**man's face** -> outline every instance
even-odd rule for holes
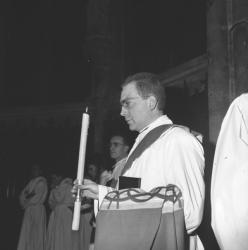
[[[97,174],[97,166],[93,164],[89,164],[87,171],[88,169],[88,175],[93,179],[95,179]]]
[[[150,123],[150,111],[148,103],[148,99],[145,99],[140,96],[137,91],[135,82],[130,82],[128,85],[124,86],[121,93],[120,102],[122,107],[121,110],[121,114],[125,119],[125,120],[129,126],[129,129],[135,131],[140,131]]]
[[[111,138],[110,143],[110,157],[115,160],[118,161],[122,159],[127,156],[128,150],[128,146],[124,144],[124,141],[122,137],[120,136],[115,136]]]

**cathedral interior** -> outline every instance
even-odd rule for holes
[[[246,14],[239,8],[233,10],[234,19],[227,24],[229,12],[220,6],[216,6],[215,1],[195,0],[154,1],[144,0],[102,0],[60,1],[50,0],[26,1],[4,0],[0,22],[1,33],[0,42],[1,57],[0,62],[0,153],[1,170],[0,196],[3,212],[3,235],[11,235],[4,244],[6,250],[16,249],[21,220],[22,211],[18,203],[18,194],[27,181],[29,166],[36,161],[43,166],[47,175],[51,174],[57,167],[64,168],[68,175],[75,177],[77,165],[82,114],[87,106],[90,117],[90,125],[87,146],[87,154],[100,153],[107,157],[108,136],[115,130],[128,128],[120,117],[119,93],[120,85],[126,76],[138,72],[152,72],[159,75],[165,87],[167,96],[166,114],[176,123],[187,126],[203,135],[207,161],[206,174],[206,183],[210,186],[211,161],[221,121],[230,101],[239,94],[247,90],[245,79],[246,73],[241,70],[246,61],[247,50],[243,51],[238,45],[247,40],[247,22],[241,22]],[[206,249],[218,249],[208,226],[201,227],[205,240],[212,247]],[[223,28],[233,24],[232,34]],[[135,133],[130,133],[131,138],[135,138]],[[207,204],[207,213],[211,204]],[[210,217],[206,213],[206,221]]]

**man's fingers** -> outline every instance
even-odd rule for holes
[[[86,197],[94,199],[97,199],[97,195],[91,191],[86,189],[82,192],[82,194],[85,198]]]
[[[88,179],[84,179],[83,182],[84,185],[91,184],[95,184],[95,182],[93,182],[93,181]]]
[[[94,182],[90,180],[86,179],[84,180],[84,185],[74,184],[74,185],[71,190],[72,194],[73,197],[75,198],[78,191],[79,190],[83,192],[81,192],[81,196],[87,197],[95,199],[99,198],[98,197],[98,185]]]
[[[83,184],[92,184],[96,182],[91,181],[93,180],[88,179],[84,179],[83,182]],[[73,186],[78,186],[79,185],[78,180],[77,178],[76,180],[74,180],[73,184],[75,185]]]

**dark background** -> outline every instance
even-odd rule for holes
[[[4,25],[3,33],[4,41],[4,95],[1,101],[2,106],[12,106],[82,102],[90,93],[92,80],[91,59],[88,55],[85,45],[90,32],[87,22],[87,16],[88,0],[59,0],[38,0],[34,1],[28,0],[21,1],[11,0],[5,0],[5,12],[3,17]],[[115,30],[122,29],[123,50],[124,58],[123,70],[125,76],[135,72],[146,71],[157,73],[161,73],[174,66],[206,53],[206,9],[204,0],[175,0],[171,1],[157,0],[153,1],[149,0],[114,0],[109,1],[110,32],[115,32]]]

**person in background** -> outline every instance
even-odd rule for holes
[[[47,180],[42,175],[42,168],[37,164],[33,164],[31,172],[31,179],[21,193],[19,198],[21,206],[24,210],[24,215],[21,229],[19,239],[17,250],[45,250],[46,226],[46,210],[44,204],[46,199],[48,190],[47,184]]]
[[[101,156],[97,154],[94,154],[87,159],[86,160],[85,178],[89,179],[97,183],[99,183],[100,173],[102,169],[102,158]]]
[[[51,188],[48,202],[51,209],[51,213],[49,219],[48,225],[46,246],[46,250],[58,250],[72,249],[72,232],[71,228],[72,222],[72,212],[70,208],[72,206],[74,199],[69,195],[69,191],[72,185],[72,179],[63,177],[59,174],[57,174],[55,180],[56,178],[56,185],[54,181],[52,190]]]
[[[59,185],[62,180],[62,175],[56,173],[52,173],[54,174],[51,174],[50,178],[49,193],[48,202],[48,206],[50,210],[50,212],[53,211],[56,205],[56,199],[55,201],[53,193]]]
[[[190,245],[190,249],[203,249],[203,245],[195,232],[201,222],[203,213],[205,193],[205,184],[203,179],[205,163],[203,148],[199,140],[186,129],[178,125],[174,125],[169,117],[164,114],[165,102],[165,90],[160,81],[157,75],[150,73],[138,73],[127,78],[123,84],[120,98],[121,110],[121,116],[123,116],[131,131],[137,131],[139,133],[133,146],[128,155],[127,162],[136,148],[148,134],[163,125],[166,125],[167,129],[140,155],[132,161],[130,165],[126,164],[123,169],[121,175],[128,177],[141,178],[140,188],[145,191],[149,192],[150,190],[160,186],[175,185],[181,190],[184,203],[184,219],[187,233],[189,237]],[[101,202],[107,193],[113,190],[113,188],[100,185],[84,179],[84,185],[78,185],[76,182],[72,190],[73,194],[79,188],[83,190],[82,195],[91,197]],[[111,247],[111,238],[109,242]]]
[[[53,175],[52,189],[51,189],[48,202],[51,209],[51,213],[49,219],[48,225],[46,246],[46,250],[88,250],[89,248],[89,244],[90,232],[85,232],[85,224],[88,223],[85,219],[81,213],[80,220],[80,226],[78,231],[72,231],[72,226],[73,210],[74,200],[71,195],[72,179],[68,177],[62,173],[57,173]],[[85,208],[83,203],[82,208],[82,214]]]
[[[82,224],[83,229],[85,237],[88,241],[85,241],[85,245],[87,245],[89,250],[94,250],[95,227],[94,205],[94,200],[91,198],[83,197],[82,201],[83,207],[81,214],[84,221]],[[102,157],[98,154],[92,154],[86,161],[86,169],[85,178],[86,178],[96,183],[99,183],[100,177],[100,173],[102,170]]]
[[[109,148],[110,156],[115,162],[115,163],[110,171],[105,170],[101,175],[100,178],[100,184],[102,185],[106,185],[115,187],[121,172],[126,162],[127,157],[129,150],[129,146],[127,140],[124,135],[123,136],[120,132],[119,134],[117,133],[111,137],[110,142]]]

